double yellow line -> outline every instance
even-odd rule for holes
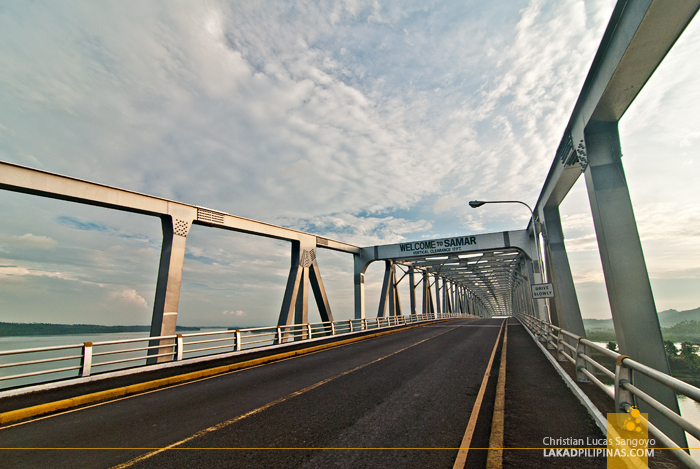
[[[463,469],[465,465],[486,389],[494,360],[501,336],[505,327],[505,333],[502,351],[501,352],[501,362],[499,372],[499,380],[497,386],[497,390],[496,403],[494,411],[494,417],[492,421],[492,430],[489,445],[489,454],[487,458],[487,468],[501,468],[503,437],[503,408],[505,388],[505,362],[507,331],[507,318],[502,323],[496,340],[474,405],[467,426],[453,469]],[[500,403],[500,414],[498,414],[499,410],[499,401]],[[500,453],[497,452],[500,447]],[[498,441],[500,436],[500,444]]]

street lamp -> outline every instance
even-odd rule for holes
[[[537,252],[540,274],[542,282],[544,278],[543,270],[543,266],[539,241],[539,237],[536,229],[534,213],[529,205],[521,201],[481,201],[475,200],[469,202],[470,207],[475,208],[481,207],[485,204],[496,204],[517,203],[523,205],[528,208],[530,212],[533,225],[533,230]]]

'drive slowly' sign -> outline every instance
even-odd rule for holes
[[[532,295],[533,299],[554,298],[553,284],[549,283],[543,284],[535,284],[531,286],[532,290]]]

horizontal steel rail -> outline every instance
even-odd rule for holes
[[[626,391],[632,394],[635,400],[641,400],[657,411],[680,428],[696,438],[700,439],[700,427],[691,422],[644,392],[625,379],[618,379],[621,374],[612,372],[590,356],[582,352],[562,339],[566,337],[576,340],[577,344],[582,344],[616,360],[617,366],[642,374],[671,389],[695,401],[700,403],[700,389],[625,356],[594,343],[589,340],[534,317],[522,314],[518,316],[522,323],[528,327],[541,341],[551,343],[558,352],[560,361],[567,360],[576,365],[576,358],[581,358],[614,380],[614,391],[604,384],[592,373],[583,366],[576,366],[577,373],[586,377],[612,399],[618,400],[618,392]],[[695,461],[669,437],[658,429],[652,422],[648,422],[649,433],[658,439],[662,447],[670,448],[683,463],[692,468],[700,468],[700,464]],[[620,411],[628,411],[635,403],[622,402]],[[573,357],[565,352],[564,347],[573,350]],[[553,337],[554,343],[548,339]],[[550,330],[558,334],[553,334]]]
[[[92,371],[98,367],[114,367],[114,365],[128,365],[117,369],[123,369],[144,366],[147,359],[166,357],[176,361],[181,361],[202,356],[202,352],[214,352],[203,354],[216,359],[216,355],[240,351],[258,347],[279,346],[289,343],[398,326],[442,319],[467,316],[450,314],[421,315],[410,316],[391,316],[387,317],[287,325],[257,327],[233,330],[126,339],[67,345],[14,350],[0,352],[0,359],[27,354],[59,353],[68,350],[74,351],[68,355],[29,359],[8,363],[0,363],[0,370],[25,367],[26,372],[7,376],[0,376],[0,380],[5,388],[13,386],[13,380],[28,378],[65,372],[73,372],[73,376],[54,378],[42,381],[23,384],[27,386],[57,379],[71,379],[90,376]],[[73,360],[81,362],[73,366],[44,369],[30,369],[66,360]],[[129,345],[137,344],[123,349],[109,349],[109,347]],[[173,344],[163,344],[162,340],[172,340]],[[150,355],[146,352],[155,350],[159,353]],[[158,340],[159,345],[148,345]],[[98,361],[107,357],[114,358],[104,361]],[[145,363],[138,365],[132,363],[140,361]],[[80,350],[80,354],[75,353],[76,349]],[[200,354],[195,357],[191,354]],[[213,345],[201,347],[206,344]]]

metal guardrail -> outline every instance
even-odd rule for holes
[[[640,373],[673,390],[695,401],[700,403],[700,389],[664,373],[658,371],[619,353],[610,350],[582,337],[534,317],[520,314],[518,318],[551,350],[557,350],[558,360],[571,362],[575,367],[578,381],[589,381],[595,384],[606,394],[615,401],[615,408],[626,412],[632,407],[636,407],[636,401],[640,400],[644,402],[695,438],[700,439],[700,427],[681,416],[633,385],[633,373]],[[650,422],[648,422],[648,431],[666,448],[670,448],[678,458],[689,467],[700,469],[700,465],[694,460],[670,438]],[[609,370],[589,356],[588,347],[616,360],[615,372]],[[597,378],[592,367],[614,380],[614,390],[610,389]],[[566,338],[576,342],[576,346],[572,345]]]
[[[0,358],[17,356],[28,357],[24,360],[0,364],[0,388],[13,387],[20,379],[44,376],[50,379],[42,381],[33,381],[32,385],[57,379],[55,373],[74,372],[73,378],[88,377],[94,372],[119,370],[145,365],[147,359],[166,357],[175,362],[205,355],[212,356],[256,348],[279,345],[307,340],[442,319],[466,317],[460,314],[405,315],[375,318],[251,328],[212,332],[204,332],[108,341],[4,351],[0,351]],[[5,370],[16,370],[20,373],[3,376]],[[152,341],[160,341],[159,345],[148,345]],[[150,350],[158,350],[155,354],[147,355]],[[172,341],[167,346],[163,341]],[[128,348],[114,348],[126,345]],[[41,356],[47,354],[60,356]]]

